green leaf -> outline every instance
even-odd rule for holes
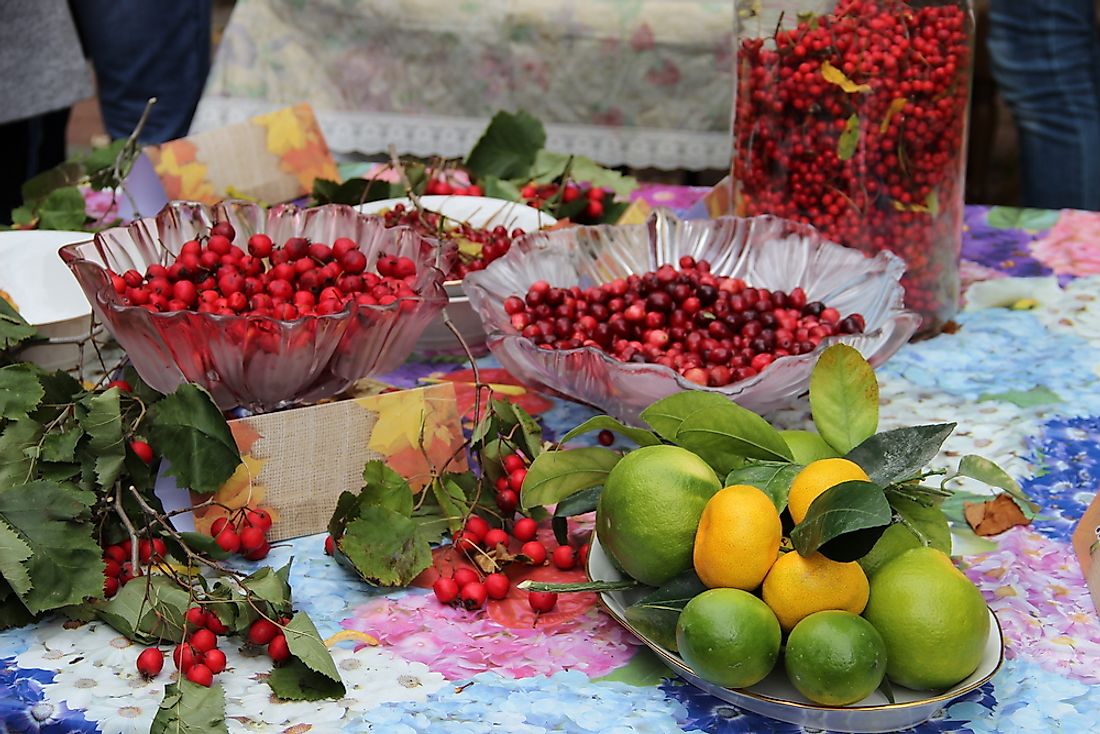
[[[80,424],[90,437],[89,447],[95,457],[95,474],[99,486],[105,489],[112,486],[121,473],[125,458],[125,445],[120,406],[120,392],[118,388],[112,388],[102,393],[90,395],[80,402],[87,408],[87,413],[80,418]]]
[[[1001,229],[1021,229],[1033,232],[1051,228],[1056,224],[1061,213],[1056,210],[1019,208],[1000,206],[993,206],[987,214],[987,222],[989,226]]]
[[[950,497],[945,498],[939,507],[951,523],[960,528],[969,526],[965,518],[964,511],[966,503],[982,503],[993,499],[993,495],[981,494],[964,491],[953,491]]]
[[[341,678],[330,653],[321,639],[315,625],[305,612],[297,611],[285,627],[284,632],[291,654],[311,670],[336,682],[341,682]]]
[[[30,416],[44,425],[48,424],[57,419],[62,412],[70,408],[70,404],[78,400],[85,392],[84,388],[78,381],[68,374],[62,371],[49,372],[39,371],[37,378],[44,391],[44,396],[38,407]]]
[[[79,189],[74,186],[68,186],[51,191],[37,208],[39,221],[38,225],[39,229],[48,230],[77,230],[82,229],[87,219],[84,198]]]
[[[347,524],[358,517],[361,506],[359,495],[348,491],[343,491],[339,496],[332,516],[327,526],[329,534],[335,539],[342,535]]]
[[[97,615],[127,637],[145,643],[178,642],[183,633],[185,622],[185,612],[191,604],[190,595],[170,577],[157,574],[135,579],[121,588],[117,594],[109,600],[94,604]]]
[[[860,136],[860,119],[858,114],[852,114],[847,121],[844,130],[838,138],[837,149],[837,158],[842,161],[847,161],[853,157],[857,148]]]
[[[624,436],[628,438],[640,446],[646,446],[657,445],[661,443],[660,439],[652,432],[643,429],[630,427],[607,415],[596,415],[572,429],[561,438],[560,443],[565,443],[580,435],[605,430],[609,430]]]
[[[225,700],[224,693],[220,685],[216,683],[208,688],[184,679],[165,685],[165,695],[151,726],[149,734],[227,734],[228,730],[225,723]]]
[[[378,505],[408,517],[413,512],[413,494],[407,480],[380,460],[371,460],[366,463],[363,473],[364,486],[359,498],[359,503],[364,506],[369,505]]]
[[[267,602],[278,612],[289,611],[291,603],[291,588],[288,582],[291,564],[289,561],[285,566],[278,570],[266,567],[260,569],[243,580],[241,584],[259,598]]]
[[[85,597],[96,597],[102,593],[102,549],[94,542],[89,510],[95,499],[93,494],[51,482],[37,481],[24,485],[0,489],[0,519],[13,529],[31,549],[32,555],[24,564],[34,588],[22,599],[29,610],[35,613],[82,602]]]
[[[698,411],[705,409],[721,410],[730,402],[726,397],[712,393],[697,391],[683,391],[658,400],[641,412],[640,418],[646,423],[660,436],[668,441],[674,441],[682,422],[689,416]]]
[[[20,418],[24,418],[38,406],[45,393],[32,365],[16,364],[0,369],[0,418],[16,420]]]
[[[196,385],[186,383],[151,407],[148,431],[150,441],[155,450],[171,462],[167,473],[178,478],[180,485],[200,493],[212,493],[222,486],[232,475],[241,462],[240,454],[227,423],[208,392]]]
[[[548,183],[559,179],[565,171],[566,165],[570,165],[569,178],[578,182],[588,182],[594,187],[613,190],[617,197],[626,198],[637,188],[639,182],[633,177],[625,175],[615,170],[604,167],[587,157],[540,150],[537,155],[532,169],[533,179],[536,183]]]
[[[776,430],[765,420],[758,415],[731,402],[727,402],[721,410],[704,409],[691,414],[682,422],[674,442],[696,454],[713,467],[719,476],[724,476],[743,464],[742,458],[765,460],[791,461],[792,457],[789,447]]]
[[[479,180],[485,196],[513,201],[518,201],[522,198],[520,187],[511,181],[503,180],[495,176],[483,176]]]
[[[26,607],[4,579],[0,575],[0,631],[16,627],[21,627],[34,621],[35,617]]]
[[[119,138],[104,146],[92,149],[84,158],[84,166],[88,173],[94,173],[106,168],[112,167],[118,157],[123,151],[127,142],[127,138]]]
[[[24,597],[31,591],[32,582],[25,563],[32,557],[32,551],[29,545],[23,541],[13,528],[4,521],[0,520],[0,576],[9,584],[9,588],[20,597]]]
[[[747,485],[758,488],[769,497],[780,513],[786,508],[790,487],[795,477],[804,467],[801,465],[788,462],[760,461],[751,462],[730,472],[726,477],[724,486]]]
[[[53,191],[61,188],[74,186],[79,183],[85,174],[85,169],[79,162],[67,161],[59,165],[42,172],[36,175],[22,184],[21,191],[22,199],[24,204],[34,208]]]
[[[620,455],[606,448],[589,447],[568,450],[548,451],[538,456],[528,469],[523,485],[520,498],[523,509],[556,503],[581,490],[603,484],[607,475],[620,459]]]
[[[627,663],[598,678],[592,678],[593,682],[619,682],[642,688],[654,688],[663,683],[669,676],[669,670],[660,658],[649,649],[644,647],[636,650]]]
[[[847,481],[828,489],[812,502],[804,520],[793,528],[790,537],[795,548],[803,557],[819,550],[833,560],[855,560],[868,552],[891,521],[893,514],[882,487],[870,482]],[[855,552],[869,541],[868,546],[856,555]],[[831,554],[826,551],[826,543],[835,551]],[[846,538],[852,543],[844,544]]]
[[[21,206],[13,209],[11,213],[11,217],[13,225],[18,225],[22,227],[32,227],[36,226],[36,217],[34,211],[30,208],[25,206]]]
[[[670,650],[677,651],[675,632],[676,624],[681,611],[691,599],[707,589],[692,569],[677,576],[658,589],[642,598],[625,610],[625,617],[635,628],[649,639]]]
[[[1027,408],[1045,405],[1058,404],[1064,402],[1062,397],[1045,386],[1038,386],[1026,391],[1012,390],[999,393],[989,393],[979,396],[978,402],[994,401],[1007,402],[1023,408]]]
[[[449,528],[453,534],[461,529],[465,518],[471,510],[470,504],[462,487],[456,483],[453,477],[445,479],[436,479],[431,482],[430,487],[427,491],[431,491]]]
[[[4,299],[0,299],[0,352],[7,351],[37,336],[37,330],[28,324],[16,310]]]
[[[420,535],[416,521],[380,506],[371,506],[362,509],[361,516],[348,524],[343,535],[338,541],[338,547],[362,578],[368,582],[383,586],[406,586],[431,564],[431,552],[429,542]]]
[[[310,670],[300,660],[291,659],[280,667],[272,670],[267,679],[267,683],[279,699],[295,701],[315,701],[341,698],[346,692],[343,683]]]
[[[873,369],[857,349],[838,343],[826,349],[817,362],[811,375],[809,399],[815,425],[822,438],[841,454],[849,452],[876,432],[879,418],[879,388]]]
[[[536,420],[520,406],[516,404],[510,404],[520,430],[519,441],[520,447],[526,456],[532,460],[538,457],[543,451],[542,428]]]
[[[42,436],[43,426],[30,419],[22,419],[8,423],[0,434],[0,490],[25,484],[31,478],[34,462],[33,455]]]
[[[991,460],[975,455],[966,455],[960,460],[957,475],[975,479],[993,487],[1003,489],[1016,500],[1024,505],[1034,513],[1039,511],[1039,506],[1028,497],[1014,478],[1003,469]]]
[[[234,554],[225,551],[219,546],[213,537],[207,534],[186,531],[178,533],[192,552],[199,553],[216,560],[223,560],[229,558]],[[165,541],[178,559],[182,561],[186,560],[186,554],[182,553],[181,548],[172,548],[180,544],[170,537],[165,537]]]
[[[543,148],[546,138],[545,131],[541,122],[523,110],[514,114],[504,111],[497,112],[487,128],[466,159],[466,167],[479,179],[490,175],[503,179],[524,179],[529,175],[539,150]]]
[[[601,494],[603,490],[603,486],[595,486],[576,492],[558,503],[554,512],[554,517],[570,517],[589,513],[595,511]]]
[[[60,432],[51,432],[44,437],[42,445],[41,460],[49,462],[58,462],[65,463],[75,461],[75,452],[78,443],[85,434],[83,429],[77,424],[68,429]]]
[[[404,197],[405,193],[403,187],[399,184],[360,178],[353,178],[341,183],[323,179],[315,179],[312,194],[313,199],[320,205],[333,203],[338,204],[353,205],[392,198]]]
[[[847,454],[846,458],[858,464],[869,476],[872,481],[885,485],[914,478],[937,455],[943,443],[955,427],[954,423],[906,427],[879,433],[867,439]]]

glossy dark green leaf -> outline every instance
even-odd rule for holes
[[[50,192],[37,207],[39,229],[48,230],[75,230],[82,229],[87,219],[84,197],[76,186],[67,186]]]
[[[954,423],[906,427],[875,434],[850,451],[846,457],[860,466],[874,482],[884,485],[907,480],[917,476],[938,453],[943,443],[955,427]]]
[[[524,509],[558,503],[576,492],[602,484],[610,471],[620,459],[620,455],[608,449],[597,447],[543,452],[529,467],[520,496],[521,504]]]
[[[712,393],[697,391],[682,391],[657,401],[641,412],[640,418],[653,429],[656,434],[668,441],[674,441],[682,423],[688,416],[700,410],[709,409],[721,410],[730,400],[722,396]]]
[[[554,516],[563,517],[569,517],[595,512],[601,494],[603,490],[603,486],[595,486],[577,492],[558,503],[554,511]]]
[[[28,324],[16,310],[4,299],[0,298],[0,352],[4,352],[36,337],[38,331]]]
[[[692,413],[683,420],[673,442],[695,453],[711,465],[719,476],[724,476],[744,463],[742,459],[790,461],[792,457],[789,447],[776,430],[760,416],[727,400],[722,408],[716,409],[706,408]]]
[[[284,631],[289,649],[292,655],[311,670],[335,682],[340,682],[341,678],[330,653],[322,640],[313,622],[305,612],[298,610],[287,624]]]
[[[45,392],[32,365],[17,364],[0,368],[0,419],[17,419],[26,417],[40,404]]]
[[[725,478],[725,486],[746,485],[756,487],[765,493],[772,501],[779,512],[785,510],[791,483],[804,466],[787,462],[763,461],[750,461],[749,463],[730,472]]]
[[[158,401],[150,410],[149,439],[154,449],[171,463],[167,473],[176,477],[180,485],[200,493],[212,493],[222,486],[242,463],[239,451],[224,417],[207,391],[196,385],[184,383],[173,393]]]
[[[636,629],[648,638],[665,648],[673,651],[677,650],[675,631],[677,621],[681,611],[691,599],[707,589],[694,572],[690,570],[679,575],[625,609],[625,617]]]
[[[795,549],[805,557],[820,549],[829,557],[838,560],[837,555],[850,555],[845,551],[842,539],[850,535],[862,545],[868,542],[867,551],[891,522],[893,514],[883,489],[874,483],[859,481],[847,481],[828,489],[812,502],[803,521],[794,527],[790,536]],[[824,546],[831,543],[832,555],[825,553]],[[875,530],[877,534],[862,531]]]
[[[876,433],[879,417],[879,392],[877,379],[872,368],[859,351],[843,343],[827,348],[818,360],[811,375],[809,399],[815,426],[822,438],[840,454],[848,452]]]
[[[621,422],[607,415],[596,415],[566,433],[561,439],[560,443],[565,443],[581,435],[599,431],[608,430],[618,434],[624,436],[640,446],[648,446],[660,444],[660,440],[653,432],[638,428],[627,426]]]

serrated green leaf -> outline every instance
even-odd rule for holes
[[[559,179],[565,171],[566,165],[570,167],[569,178],[575,181],[590,183],[593,187],[612,190],[618,198],[627,198],[639,185],[635,178],[602,166],[591,159],[584,156],[564,154],[540,149],[537,155],[532,170],[533,180],[538,183],[548,183]]]
[[[1064,402],[1062,397],[1045,386],[1037,386],[1026,391],[1012,390],[999,393],[987,393],[980,396],[978,402],[994,401],[1007,402],[1023,408],[1028,408],[1043,405],[1058,404]]]
[[[868,474],[872,481],[885,485],[914,478],[937,455],[943,443],[955,427],[955,423],[906,427],[875,434],[850,451],[845,457],[859,465]]]
[[[860,135],[860,119],[858,114],[852,114],[846,122],[845,128],[838,139],[837,148],[837,158],[842,161],[847,161],[853,157],[858,146]]]
[[[991,486],[1005,490],[1009,495],[1035,513],[1039,511],[1039,505],[1032,501],[1026,494],[1015,479],[993,461],[977,455],[966,455],[960,460],[957,475],[972,478]]]
[[[278,612],[289,611],[291,604],[291,588],[288,581],[290,568],[290,561],[282,568],[276,571],[270,567],[263,567],[241,581],[242,585],[259,598],[267,602]]]
[[[487,197],[497,198],[512,201],[518,201],[522,198],[520,187],[511,181],[503,180],[495,176],[484,176],[478,179],[483,190],[483,194]]]
[[[24,204],[34,208],[53,191],[67,187],[72,187],[79,183],[85,173],[85,168],[81,163],[74,161],[66,161],[59,165],[36,175],[22,184],[21,193]]]
[[[595,511],[603,490],[603,486],[594,486],[574,493],[557,504],[554,513],[554,517],[570,517],[589,513]]]
[[[529,176],[539,150],[543,148],[546,138],[545,131],[541,122],[523,110],[513,113],[503,111],[497,112],[490,122],[487,128],[466,159],[466,166],[479,180],[490,175],[502,179],[525,179]]]
[[[343,491],[339,496],[332,516],[327,527],[329,533],[334,539],[342,535],[347,524],[358,517],[360,508],[359,495],[348,491]]]
[[[431,552],[429,543],[420,533],[416,521],[380,506],[371,506],[362,509],[361,516],[348,524],[342,537],[337,541],[338,547],[362,578],[370,583],[386,586],[406,586],[421,572],[431,565]]]
[[[662,442],[653,432],[638,428],[627,426],[621,422],[607,415],[597,415],[585,421],[568,432],[561,438],[560,443],[565,443],[581,435],[598,431],[608,430],[626,437],[640,446],[658,445]]]
[[[31,549],[33,555],[24,563],[34,588],[22,599],[29,610],[36,613],[82,602],[85,597],[96,597],[102,593],[103,565],[100,548],[93,539],[94,528],[90,520],[90,508],[96,499],[93,494],[52,482],[37,481],[28,484],[0,489],[0,519],[13,529]]]
[[[859,544],[870,543],[863,551],[846,560],[854,560],[867,552],[891,521],[893,514],[882,487],[870,482],[848,481],[837,485],[825,491],[812,502],[803,521],[794,527],[790,535],[794,547],[804,557],[820,550],[831,559],[838,560],[850,553],[827,554],[823,548],[826,544],[844,540],[844,536],[859,534]],[[862,531],[878,531],[873,539]]]
[[[0,631],[16,627],[20,627],[32,622],[35,618],[8,584],[4,578],[0,575]]]
[[[795,477],[804,467],[801,465],[788,462],[760,461],[754,461],[733,470],[726,476],[724,486],[745,485],[756,487],[765,493],[781,513],[786,508],[790,487]]]
[[[119,138],[104,146],[93,148],[84,158],[83,163],[84,167],[89,174],[113,166],[117,158],[123,151],[127,142],[127,138]]]
[[[32,557],[32,550],[13,528],[4,521],[0,519],[0,576],[7,582],[14,593],[23,598],[31,591],[32,582],[25,563]]]
[[[441,516],[446,519],[447,526],[452,533],[459,531],[472,508],[471,504],[467,499],[465,490],[455,481],[453,476],[433,480],[425,491],[430,491],[440,509]]]
[[[68,429],[58,432],[52,432],[46,435],[43,440],[40,458],[44,461],[66,463],[75,461],[75,453],[77,445],[84,435],[84,430],[77,424]]]
[[[86,413],[80,417],[80,423],[90,439],[88,445],[95,458],[95,469],[96,479],[100,487],[107,488],[112,486],[121,473],[125,458],[125,441],[122,423],[120,403],[120,391],[116,387],[101,393],[90,395],[80,402],[88,409]]]
[[[815,425],[822,438],[841,454],[847,453],[874,434],[877,429],[879,417],[879,388],[873,369],[859,351],[847,345],[838,344],[828,347],[818,360],[811,375],[809,399]]]
[[[82,229],[87,219],[83,194],[74,186],[67,186],[52,191],[45,197],[37,208],[38,220],[38,228],[45,230],[75,230]]]
[[[707,589],[692,569],[677,576],[658,589],[643,597],[625,609],[625,618],[641,633],[666,649],[677,651],[675,635],[676,624],[681,611],[691,599]]]
[[[72,403],[79,399],[85,392],[84,387],[72,376],[62,371],[48,372],[41,370],[37,372],[37,378],[44,391],[44,395],[37,408],[31,415],[37,422],[47,425],[59,417],[63,411],[69,410]]]
[[[32,419],[23,419],[9,422],[0,433],[0,490],[24,484],[31,478],[34,460],[30,455],[37,446],[42,437],[43,427]]]
[[[520,496],[521,506],[526,509],[538,506],[558,503],[578,491],[603,484],[607,475],[620,459],[620,455],[606,448],[588,447],[561,451],[548,451],[538,456],[528,469]]]
[[[682,422],[693,413],[705,409],[720,410],[731,401],[724,397],[713,393],[697,391],[683,391],[658,400],[641,412],[640,418],[653,429],[656,434],[668,441],[674,441]]]
[[[278,699],[294,701],[315,701],[341,698],[346,692],[343,684],[311,670],[298,660],[292,659],[282,666],[271,671],[266,681]]]
[[[33,366],[24,364],[18,364],[0,368],[0,418],[14,420],[25,417],[38,406],[45,393]]]
[[[225,701],[224,692],[219,684],[215,683],[210,687],[204,687],[184,679],[166,684],[164,698],[151,725],[150,734],[227,734],[228,730],[225,723]]]
[[[674,443],[696,454],[713,467],[718,476],[724,476],[744,463],[743,459],[791,461],[792,457],[789,447],[776,430],[760,416],[731,402],[727,402],[721,409],[703,409],[688,416],[680,425]]]
[[[512,409],[520,430],[519,441],[520,448],[531,461],[543,452],[542,441],[542,428],[537,421],[518,404],[512,404]]]
[[[413,494],[407,480],[380,460],[371,460],[366,463],[363,473],[364,486],[359,498],[360,504],[365,505],[373,504],[385,507],[407,517],[411,515],[413,510]]]
[[[99,602],[94,605],[97,615],[114,628],[126,636],[144,643],[177,642],[181,639],[185,624],[185,612],[191,604],[190,595],[171,578],[163,575],[155,574],[135,579],[123,586],[116,595],[109,600]]]
[[[0,298],[0,352],[7,351],[37,336],[37,330],[28,324],[16,310],[4,299]]]
[[[330,653],[321,639],[315,625],[305,612],[297,611],[285,627],[284,632],[290,653],[311,670],[335,682],[341,683],[341,678]]]
[[[232,475],[241,462],[240,454],[226,421],[207,391],[196,385],[184,383],[173,393],[160,400],[151,408],[148,427],[149,439],[154,449],[170,462],[167,473],[177,478],[181,486],[200,493],[212,493],[222,486]]]

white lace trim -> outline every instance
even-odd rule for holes
[[[731,137],[728,132],[706,132],[630,127],[608,127],[574,124],[547,124],[547,149],[587,156],[605,165],[674,170],[726,169],[730,163]],[[338,154],[358,153],[373,154],[385,151],[392,143],[400,153],[423,157],[460,157],[469,151],[489,120],[482,119],[376,112],[315,110],[322,130],[331,149]],[[203,97],[191,126],[192,133],[214,129],[280,108],[283,104],[248,98]]]

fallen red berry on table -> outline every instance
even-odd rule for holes
[[[152,678],[157,676],[162,670],[164,661],[164,656],[161,650],[155,647],[149,647],[144,650],[138,655],[136,663],[137,669],[139,673],[147,678]]]
[[[538,526],[537,522],[531,518],[525,517],[516,521],[513,527],[513,536],[518,540],[525,543],[531,541],[536,537]]]
[[[213,671],[203,663],[195,663],[185,671],[185,677],[191,682],[204,687],[211,687],[213,680]]]
[[[538,566],[542,565],[546,562],[548,555],[547,551],[544,545],[537,541],[529,541],[522,546],[521,551],[522,555],[527,556],[531,564]]]
[[[528,600],[532,610],[538,613],[545,613],[551,611],[556,605],[558,595],[554,592],[545,592],[531,591],[528,595]]]
[[[576,565],[576,553],[571,546],[563,545],[556,548],[552,553],[551,560],[554,566],[561,570],[572,570]]]
[[[462,586],[460,592],[460,597],[465,608],[471,610],[481,608],[485,604],[487,597],[487,590],[485,584],[475,581]]]
[[[332,556],[335,552],[335,541],[331,535],[326,535],[324,542],[324,550],[325,554]]]
[[[507,595],[511,585],[507,576],[502,573],[494,573],[487,576],[484,583],[489,598],[496,600],[504,599]]]
[[[473,568],[463,566],[455,569],[453,576],[454,580],[460,589],[470,583],[480,581],[480,576]]]
[[[449,604],[458,598],[460,587],[454,578],[439,577],[433,584],[433,591],[438,601],[444,604]]]

